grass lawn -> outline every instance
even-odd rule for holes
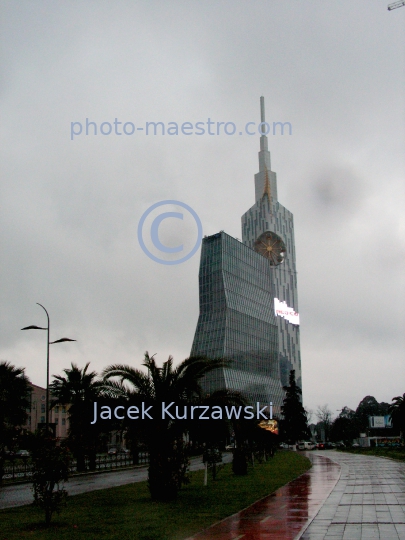
[[[68,499],[68,505],[58,517],[56,513],[48,530],[41,524],[43,517],[39,511],[30,506],[0,511],[0,540],[41,539],[69,540],[76,539],[163,540],[180,540],[242,509],[287,483],[310,468],[310,460],[294,452],[284,451],[276,453],[275,457],[264,464],[251,467],[247,476],[238,477],[232,474],[231,464],[227,464],[220,472],[214,483],[209,476],[208,487],[203,487],[203,470],[191,474],[191,483],[183,487],[176,501],[169,503],[157,503],[150,500],[148,488],[145,482],[78,495]]]
[[[372,447],[368,448],[347,448],[341,451],[357,454],[364,455],[369,455],[381,457],[387,457],[396,460],[401,461],[405,461],[405,447],[392,448],[376,447]]]

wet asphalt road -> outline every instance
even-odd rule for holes
[[[120,486],[147,480],[147,466],[134,469],[130,469],[105,473],[98,473],[73,477],[65,483],[65,487],[70,496],[97,490]],[[11,485],[0,488],[0,509],[11,508],[33,503],[31,484],[25,484]],[[195,471],[204,468],[201,456],[191,459],[190,471]],[[228,463],[232,461],[232,453],[223,453],[223,462]]]

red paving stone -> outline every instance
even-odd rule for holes
[[[322,456],[306,453],[313,465],[309,471],[272,494],[258,501],[252,505],[195,535],[187,540],[294,540],[310,519],[314,517],[338,481],[340,473],[339,465]]]

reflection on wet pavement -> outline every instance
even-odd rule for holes
[[[312,461],[313,465],[309,471],[272,494],[255,503],[246,509],[218,523],[194,536],[190,540],[288,540],[293,540],[308,522],[308,520],[314,517],[333,488],[338,480],[340,472],[339,465],[322,456],[306,453]]]
[[[300,540],[367,540],[371,539],[388,540],[405,540],[405,464],[397,461],[379,457],[327,451],[325,455],[329,456],[341,466],[341,475],[339,481],[313,521],[302,536]]]

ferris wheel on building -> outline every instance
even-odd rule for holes
[[[284,259],[286,251],[286,247],[282,239],[276,234],[270,231],[266,231],[255,241],[254,246],[255,251],[259,253],[267,259],[269,260],[271,266],[276,266],[284,262]]]

